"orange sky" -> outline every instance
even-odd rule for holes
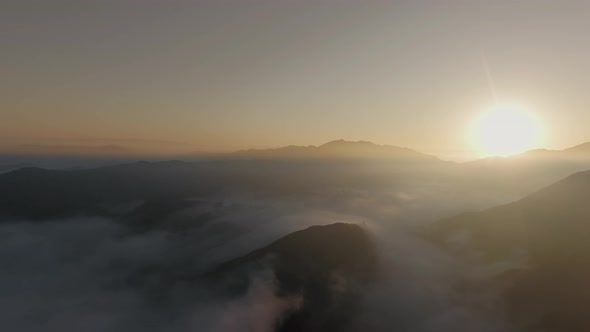
[[[480,54],[485,53],[501,100],[529,104],[548,128],[543,146],[559,149],[590,140],[586,126],[590,121],[588,85],[590,49],[590,4],[583,1],[279,1],[194,1],[190,2],[128,1],[5,0],[0,16],[0,41],[3,51],[0,60],[0,150],[26,149],[36,146],[128,145],[136,149],[174,153],[182,151],[225,151],[245,148],[319,144],[338,138],[404,146],[454,159],[475,154],[465,135],[472,120],[492,102]]]

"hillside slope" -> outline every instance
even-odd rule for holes
[[[429,236],[457,254],[463,256],[475,257],[486,263],[507,261],[515,252],[525,253],[529,259],[526,268],[510,270],[494,280],[491,284],[503,289],[508,308],[508,312],[518,326],[527,331],[537,331],[558,332],[562,331],[579,332],[590,330],[590,321],[584,308],[590,308],[590,294],[586,286],[590,276],[590,203],[590,170],[572,175],[516,202],[480,212],[468,213],[438,222],[429,231]]]

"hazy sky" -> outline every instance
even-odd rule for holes
[[[82,145],[92,142],[151,142],[163,149],[180,141],[182,149],[213,150],[316,144],[339,138],[405,146],[450,157],[463,154],[472,148],[465,135],[473,118],[492,101],[481,59],[485,53],[501,100],[526,104],[540,116],[546,128],[545,146],[558,149],[590,140],[590,1],[454,1],[288,0],[260,1],[238,0],[185,1],[167,0],[0,0],[0,139],[2,145],[43,144]]]

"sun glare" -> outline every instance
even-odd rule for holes
[[[527,109],[521,107],[508,105],[502,105],[493,107],[486,111],[474,121],[471,130],[471,139],[481,153],[488,156],[506,156],[523,152],[535,147],[539,143],[541,132],[539,122],[535,115]]]

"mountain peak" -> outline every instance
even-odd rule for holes
[[[380,160],[419,161],[437,161],[437,157],[421,153],[404,147],[400,147],[389,145],[380,145],[367,141],[349,141],[342,139],[327,142],[319,146],[289,146],[281,148],[257,150],[244,150],[236,152],[233,156],[238,155],[242,157],[252,158],[285,159],[337,159]]]
[[[354,224],[337,223],[323,226],[313,226],[287,235],[267,246],[240,257],[221,264],[206,275],[218,287],[244,292],[254,273],[269,268],[276,279],[277,291],[283,298],[302,298],[296,309],[288,312],[274,330],[279,332],[296,331],[341,331],[351,324],[350,318],[357,310],[355,299],[360,295],[358,286],[370,283],[378,276],[379,269],[377,253],[372,238],[363,228]],[[355,285],[355,287],[336,287],[335,279],[342,285]]]
[[[369,141],[349,141],[342,139],[337,139],[339,140],[334,140],[323,144],[318,147],[321,148],[332,147],[337,146],[380,146],[376,144]]]

